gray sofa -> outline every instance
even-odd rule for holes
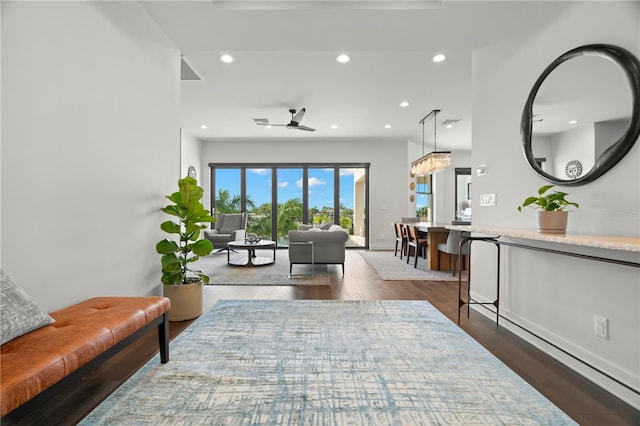
[[[341,264],[343,276],[344,274],[345,248],[345,244],[348,239],[348,232],[339,226],[340,225],[329,225],[327,230],[309,225],[300,225],[298,230],[290,230],[288,233],[289,244],[288,251],[290,266],[290,275],[294,264]],[[313,241],[313,252],[314,258],[312,263],[312,256],[311,244],[303,244]]]

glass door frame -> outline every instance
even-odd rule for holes
[[[240,179],[241,211],[246,211],[246,169],[272,168],[272,176],[271,194],[272,198],[272,211],[276,210],[272,215],[272,240],[277,241],[277,206],[278,202],[277,195],[277,168],[303,168],[302,186],[303,222],[308,224],[308,168],[334,168],[334,192],[333,199],[334,210],[334,223],[339,225],[339,214],[335,214],[340,211],[340,184],[339,177],[340,169],[347,169],[360,168],[364,169],[365,177],[364,214],[365,238],[365,245],[357,248],[369,249],[369,202],[370,196],[369,181],[370,163],[209,163],[210,175],[210,213],[215,214],[216,192],[215,168],[235,168],[240,169]]]

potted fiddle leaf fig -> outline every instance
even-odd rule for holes
[[[529,207],[540,210],[537,213],[537,228],[538,232],[543,233],[564,234],[566,232],[568,217],[568,213],[565,209],[570,206],[578,208],[580,204],[566,200],[567,193],[560,191],[547,192],[556,185],[551,184],[539,187],[537,196],[528,196],[521,205],[516,208],[521,212],[523,207]]]
[[[178,180],[178,191],[165,197],[172,202],[160,210],[165,213],[174,217],[174,220],[167,220],[160,225],[161,229],[167,233],[176,236],[178,241],[167,239],[163,239],[156,244],[156,251],[161,255],[163,294],[171,300],[171,308],[168,316],[171,321],[181,321],[195,318],[202,313],[202,285],[209,282],[209,276],[198,270],[193,269],[189,266],[201,256],[209,255],[213,249],[212,243],[208,240],[200,238],[202,229],[206,228],[206,223],[215,222],[215,218],[210,215],[201,202],[204,191],[193,177],[186,177]]]

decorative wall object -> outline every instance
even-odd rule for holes
[[[592,44],[578,47],[561,55],[546,68],[535,83],[526,101],[521,120],[521,132],[524,155],[533,171],[551,183],[568,186],[583,185],[596,179],[616,165],[630,150],[640,135],[640,61],[631,53],[622,47],[606,44]],[[583,160],[578,167],[576,160],[570,162],[565,170],[559,169],[555,172],[543,168],[536,160],[533,143],[533,133],[539,131],[541,135],[552,133],[557,138],[571,131],[568,126],[586,126],[594,136],[591,140],[584,140],[583,149],[594,151],[593,166],[586,170],[589,166]],[[584,112],[584,118],[562,116],[569,113],[574,114]],[[556,95],[560,92],[567,94],[559,100]],[[555,130],[548,127],[557,122]],[[578,82],[589,82],[580,86]],[[552,164],[555,158],[548,158]],[[606,136],[595,136],[601,133]]]

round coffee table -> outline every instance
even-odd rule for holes
[[[227,252],[228,256],[227,263],[234,266],[261,266],[273,264],[275,263],[276,249],[276,245],[275,241],[269,240],[260,240],[260,241],[253,243],[242,241],[234,241],[228,242],[228,246],[229,250]],[[248,259],[246,263],[231,262],[230,253],[232,249],[235,250],[246,250],[248,254]],[[255,249],[273,249],[273,258],[265,257],[259,257],[255,255]]]

